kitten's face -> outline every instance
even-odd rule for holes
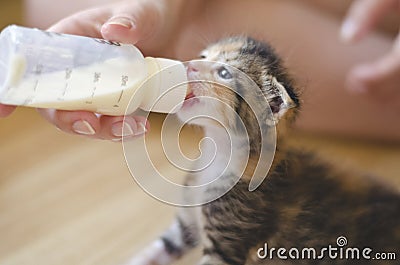
[[[261,109],[264,117],[256,117],[263,122],[270,123],[275,122],[283,116],[289,108],[297,106],[298,102],[297,97],[292,90],[288,92],[283,85],[290,85],[278,59],[269,46],[248,38],[235,37],[223,40],[210,46],[200,54],[202,59],[191,61],[187,66],[188,78],[191,82],[189,86],[189,93],[182,108],[177,114],[183,121],[199,115],[209,116],[213,118],[199,118],[193,119],[189,123],[207,126],[220,126],[224,124],[233,129],[237,126],[237,119],[241,119],[247,128],[257,122],[253,113],[254,109]],[[279,79],[288,84],[282,84]]]

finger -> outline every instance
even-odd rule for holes
[[[100,125],[99,118],[95,114],[91,112],[81,111],[66,111],[60,110],[38,109],[39,113],[47,120],[52,123],[58,128],[63,131],[68,133],[87,136],[95,138],[97,137],[98,132],[100,132]]]
[[[16,107],[14,106],[12,106],[0,104],[0,118],[3,118],[8,116],[14,111]]]
[[[160,26],[160,13],[161,13],[153,2],[138,1],[131,3],[124,8],[120,8],[114,11],[113,16],[107,21],[104,24],[101,28],[101,35],[106,39],[126,43],[135,44],[140,41],[145,40],[152,36]]]
[[[342,25],[340,34],[343,41],[347,42],[351,42],[359,40],[363,37],[378,23],[381,18],[398,4],[398,0],[356,0],[351,6],[347,15]]]
[[[357,92],[364,93],[378,100],[388,102],[395,100],[400,100],[400,53],[394,50],[383,58],[371,64],[360,65],[355,68],[349,73],[348,84],[349,89]]]
[[[123,137],[127,139],[132,138],[138,137],[144,135],[149,129],[148,123],[144,117],[118,116],[119,117],[107,116],[102,116],[100,119],[101,127],[101,131],[99,136],[103,139],[106,139],[116,141],[121,141]]]
[[[86,36],[96,38],[102,38],[100,31],[101,27],[106,20],[111,16],[111,12],[109,8],[98,8],[96,9],[86,10],[75,14],[61,20],[49,28],[48,31],[70,34]]]

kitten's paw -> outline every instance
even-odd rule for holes
[[[153,259],[149,259],[148,257],[138,256],[136,256],[128,262],[123,264],[124,265],[161,265],[157,261]]]
[[[123,265],[168,265],[172,263],[175,259],[175,258],[168,253],[165,249],[164,243],[160,240],[157,240],[152,244],[142,251],[128,262]]]

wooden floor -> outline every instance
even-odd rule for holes
[[[0,119],[0,265],[14,265],[99,264],[106,265],[118,264],[125,260],[154,238],[167,227],[173,216],[175,209],[150,197],[137,186],[130,174],[125,163],[121,144],[95,140],[90,140],[62,133],[42,120],[34,110],[21,109],[7,119]],[[384,178],[400,187],[399,166],[400,146],[359,143],[348,141],[302,136],[298,140],[309,146],[313,146],[350,165],[380,174]],[[149,139],[159,133],[157,124],[158,116],[152,121],[153,129]],[[189,138],[188,145],[194,145],[193,137]],[[194,264],[186,260],[179,264]],[[196,254],[188,259],[196,260]]]
[[[121,143],[115,143],[85,139],[68,135],[60,132],[40,119],[34,111],[20,110],[11,117],[0,122],[0,265],[41,264],[117,264],[129,257],[167,227],[174,213],[175,209],[152,198],[139,188],[131,176],[125,163]],[[153,131],[158,131],[155,123]]]

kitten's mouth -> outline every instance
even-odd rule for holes
[[[190,107],[199,102],[199,97],[198,99],[191,88],[191,84],[189,84],[189,89],[184,101],[183,106],[184,107]]]
[[[197,96],[195,92],[195,91],[199,91],[199,84],[197,80],[199,79],[199,72],[197,68],[193,66],[190,62],[187,66],[187,71],[188,81],[189,81],[187,94],[184,101],[183,106],[184,107],[190,107],[199,102],[200,100]]]
[[[185,100],[188,100],[192,98],[196,97],[194,93],[191,91],[190,90],[189,94],[186,95]]]

